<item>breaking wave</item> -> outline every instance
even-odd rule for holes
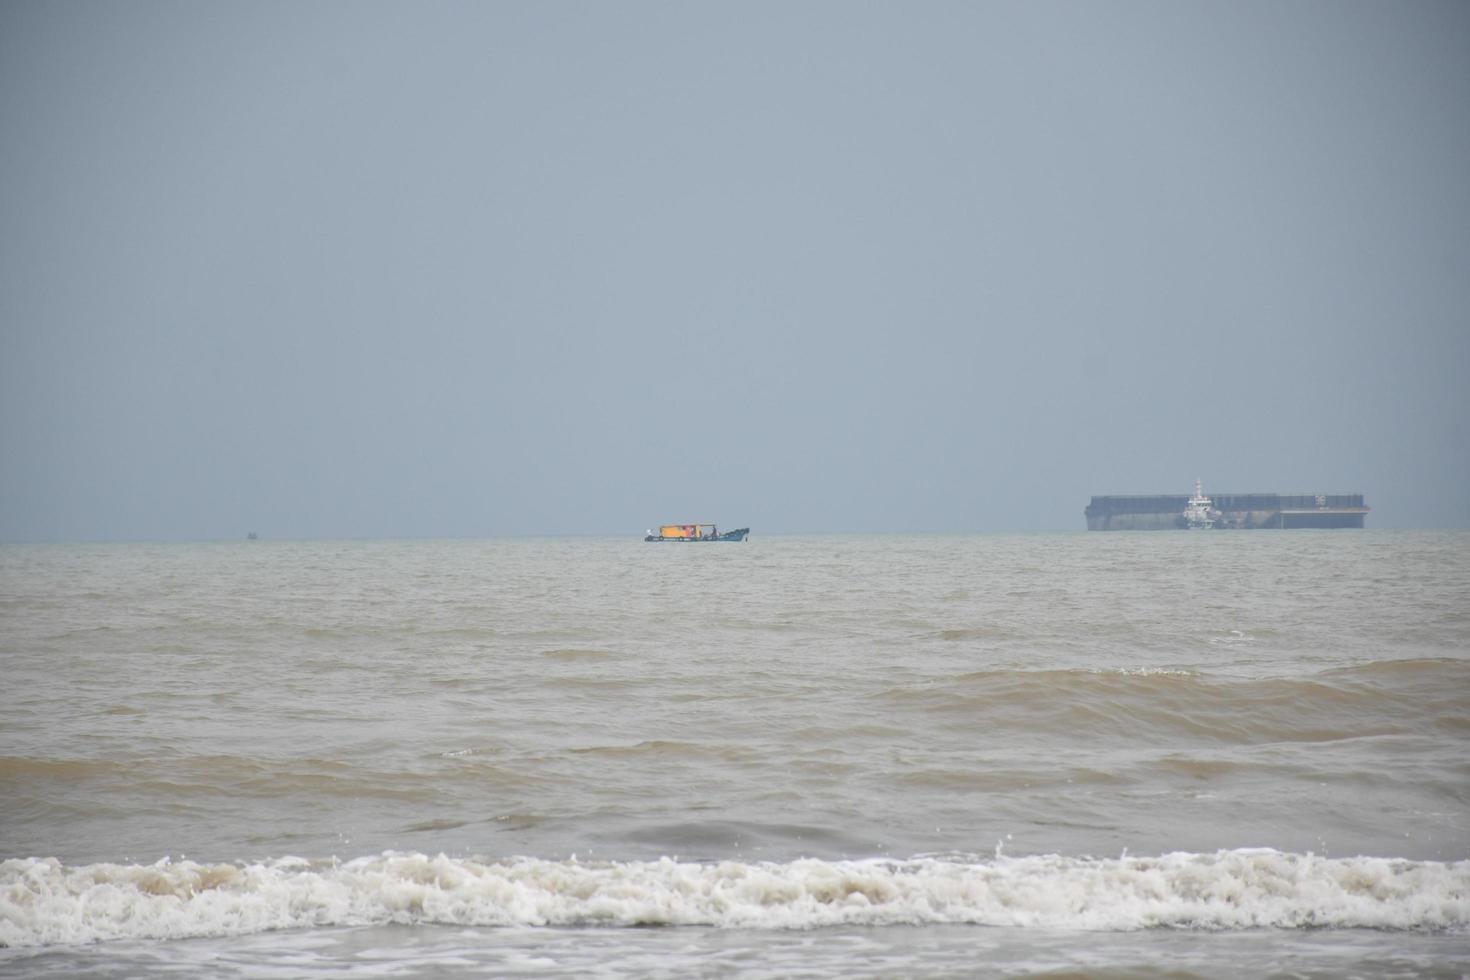
[[[70,868],[53,859],[13,859],[0,863],[0,944],[17,946],[240,935],[276,929],[397,923],[487,926],[709,926],[729,928],[800,929],[845,925],[956,924],[1118,931],[1163,927],[1200,930],[1331,928],[1438,931],[1470,928],[1470,861],[1448,863],[1362,857],[1328,858],[1261,849],[1102,859],[1055,856],[839,861],[804,859],[786,863],[553,861],[536,859],[479,860],[394,852],[337,863],[288,858],[253,864],[212,864],[166,860],[150,865],[95,864]]]

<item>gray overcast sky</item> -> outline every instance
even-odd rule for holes
[[[1079,529],[1091,493],[1188,490],[1197,475],[1216,491],[1363,490],[1374,526],[1467,526],[1470,513],[1470,5],[1463,2],[839,2],[711,3],[8,2],[0,6],[0,540],[383,536],[636,533],[661,520],[712,520],[766,531]]]

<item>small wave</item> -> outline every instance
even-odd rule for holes
[[[29,757],[0,756],[0,782],[41,778],[62,781],[75,781],[123,773],[131,768],[129,763],[107,760],[85,759],[52,759]]]
[[[545,687],[555,689],[564,689],[572,691],[615,691],[638,688],[645,682],[632,678],[610,678],[579,676],[570,676],[566,677],[546,677],[539,682]]]
[[[1131,781],[1127,776],[1081,767],[1047,767],[1043,769],[979,769],[967,766],[956,768],[922,768],[905,770],[894,777],[899,784],[920,789],[936,789],[977,793],[1003,793],[1036,787],[1067,785],[1116,785]]]
[[[886,708],[949,716],[957,726],[981,720],[992,727],[998,720],[1040,732],[1066,731],[1075,736],[1158,740],[1184,738],[1236,744],[1327,741],[1366,736],[1464,731],[1466,721],[1462,692],[1470,678],[1470,664],[1444,660],[1386,662],[1332,669],[1297,677],[1235,677],[1170,666],[1131,666],[1104,668],[988,669],[929,679],[876,691],[872,697]]]
[[[1426,678],[1434,682],[1443,682],[1449,678],[1455,678],[1462,682],[1470,679],[1470,662],[1461,659],[1443,658],[1405,658],[1372,661],[1323,671],[1322,676],[1371,680],[1379,677],[1413,679]]]
[[[541,656],[552,660],[568,662],[593,661],[603,661],[615,658],[616,654],[609,651],[597,649],[563,648],[543,651]]]
[[[1139,677],[1152,677],[1156,676],[1169,677],[1197,677],[1201,676],[1195,671],[1178,668],[1143,666],[1136,667],[1121,667],[1109,670],[1093,670],[1088,672],[1096,674],[1101,673],[1113,673],[1124,676]]]
[[[552,861],[527,858],[487,861],[391,852],[338,864],[290,858],[255,864],[207,864],[166,860],[149,866],[106,864],[66,867],[54,859],[13,859],[0,863],[0,943],[15,946],[236,935],[275,929],[398,923],[473,926],[709,926],[721,928],[794,929],[840,926],[963,924],[1112,931],[1161,927],[1204,930],[1326,928],[1459,931],[1470,927],[1470,860],[1452,864],[1363,857],[1330,859],[1269,849],[1106,859],[1042,856],[965,860],[939,859],[741,863]]]
[[[1010,639],[1016,636],[1015,631],[996,626],[956,628],[943,629],[932,635],[943,641],[950,642],[977,640],[997,640]]]
[[[957,674],[945,679],[945,684],[961,690],[968,689],[992,690],[1002,688],[1019,692],[1069,690],[1090,693],[1098,691],[1167,690],[1178,687],[1178,680],[1185,679],[1198,684],[1208,683],[1208,678],[1196,671],[1184,668],[1140,665],[1102,668],[1004,669],[986,669]],[[1128,682],[1132,679],[1144,679],[1145,685]]]
[[[620,759],[625,758],[635,759],[650,758],[673,760],[710,758],[728,761],[740,759],[746,756],[746,751],[735,746],[709,745],[691,742],[655,739],[631,744],[596,745],[570,748],[570,752],[576,755],[586,755]]]
[[[467,821],[447,819],[436,819],[409,825],[401,829],[407,833],[418,833],[458,829],[467,825]]]

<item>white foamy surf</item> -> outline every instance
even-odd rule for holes
[[[847,925],[969,924],[1111,931],[1164,927],[1213,930],[1314,927],[1460,931],[1470,927],[1470,861],[1444,863],[1361,857],[1328,858],[1266,850],[1101,859],[1039,856],[966,861],[949,859],[834,861],[806,859],[783,863],[606,862],[554,861],[523,858],[495,862],[391,852],[340,863],[316,863],[290,858],[255,864],[210,864],[167,860],[151,865],[94,864],[69,868],[50,858],[0,862],[0,942],[10,946],[84,943],[126,938],[162,939],[241,935],[275,929],[382,924],[589,926],[693,925],[753,929],[799,929]]]

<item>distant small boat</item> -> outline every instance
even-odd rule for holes
[[[1197,479],[1194,496],[1189,499],[1188,504],[1181,516],[1185,527],[1189,529],[1213,529],[1222,515],[1220,511],[1214,508],[1211,498],[1203,494],[1201,480]]]
[[[257,532],[252,531],[247,534],[247,540],[258,540],[259,536]]]
[[[656,534],[651,528],[646,533],[645,541],[671,541],[694,542],[723,541],[744,541],[751,530],[747,527],[726,532],[721,534],[715,524],[691,524],[662,524]]]

